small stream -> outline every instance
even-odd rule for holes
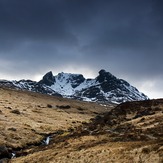
[[[47,149],[47,146],[51,145],[49,144],[64,142],[64,141],[73,137],[74,138],[80,137],[85,135],[89,135],[90,133],[90,131],[86,130],[81,130],[81,132],[76,131],[58,130],[53,133],[49,134],[41,134],[39,135],[43,135],[43,139],[39,142],[28,144],[27,143],[26,147],[21,148],[17,148],[13,149],[9,148],[7,149],[5,146],[5,155],[2,155],[1,148],[0,146],[0,163],[3,163],[3,159],[9,159],[7,160],[13,159],[19,157],[26,156],[33,153]],[[69,134],[62,136],[65,132],[69,132]]]
[[[66,131],[60,130],[59,130],[55,131],[56,132],[50,134],[44,135],[44,138],[39,142],[35,143],[27,144],[27,146],[23,148],[16,148],[14,149],[8,148],[5,146],[0,146],[0,163],[3,163],[7,158],[7,160],[12,159],[18,157],[25,156],[32,152],[32,150],[36,149],[40,147],[44,147],[49,145],[51,140],[53,140],[55,137],[60,135],[64,133]]]

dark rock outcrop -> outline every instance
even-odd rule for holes
[[[1,147],[0,145],[0,159],[7,158],[11,158],[11,155],[6,147],[7,146],[2,145]]]
[[[48,86],[49,86],[53,85],[55,81],[55,77],[53,75],[51,71],[49,72],[44,75],[42,80],[38,82],[40,83],[38,84],[44,84]]]

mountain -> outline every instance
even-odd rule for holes
[[[1,85],[14,88],[27,90],[40,93],[64,97],[69,98],[77,99],[85,101],[103,102],[106,103],[106,102],[119,103],[129,101],[136,101],[147,100],[148,98],[147,96],[140,92],[134,87],[132,86],[126,81],[122,79],[117,78],[109,72],[107,72],[104,70],[100,70],[98,76],[94,79],[85,79],[82,74],[60,73],[54,77],[52,72],[51,71],[45,74],[42,79],[38,82],[29,80],[11,81],[2,80],[0,81],[0,85]]]

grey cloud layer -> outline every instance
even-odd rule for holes
[[[9,74],[26,73],[32,73],[36,74],[38,70],[54,69],[58,69],[64,65],[77,65],[91,68],[97,71],[101,68],[105,68],[105,69],[123,77],[123,75],[136,82],[148,80],[159,77],[159,82],[163,77],[162,75],[163,69],[162,63],[163,57],[162,53],[163,49],[163,2],[160,0],[123,0],[69,0],[30,0],[26,1],[18,0],[0,0],[0,57],[1,61],[9,61],[12,63],[10,69],[5,70],[5,64],[1,65],[2,69],[1,70]]]

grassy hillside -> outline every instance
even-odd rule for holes
[[[143,162],[150,163],[163,163],[163,100],[156,100],[141,102],[132,102],[126,103],[116,106],[112,105],[104,106],[94,103],[83,102],[44,95],[24,91],[20,91],[4,88],[0,88],[0,153],[1,161],[5,162],[22,163],[48,163],[60,162],[63,163],[90,162],[95,163],[122,162],[129,163],[133,162],[138,163]],[[8,157],[12,157],[12,153],[16,154],[16,157],[11,159],[4,159],[4,156]],[[48,139],[50,135],[50,141],[48,145],[44,144]]]

